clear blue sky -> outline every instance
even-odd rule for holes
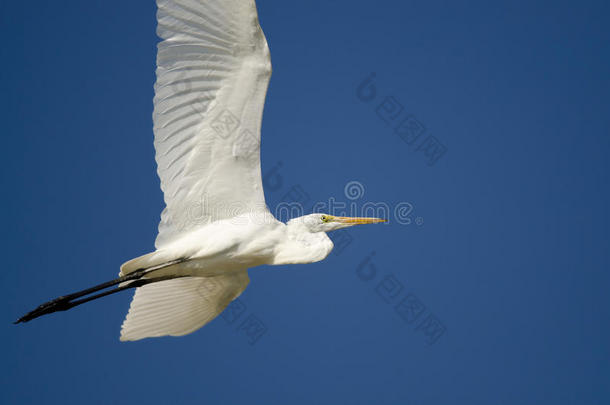
[[[319,264],[255,269],[238,309],[189,336],[120,343],[117,336],[132,294],[125,293],[15,327],[11,322],[42,301],[116,277],[120,263],[152,250],[162,202],[154,159],[151,121],[156,43],[154,1],[69,1],[59,2],[0,1],[1,62],[3,262],[2,281],[2,403],[90,404],[580,404],[610,404],[610,327],[609,270],[610,34],[608,2],[441,2],[328,0],[303,2],[259,0],[259,16],[272,52],[273,72],[263,123],[262,163],[268,204],[273,208],[300,190],[310,201],[345,200],[344,187],[351,180],[362,184],[366,193],[354,203],[412,204],[411,222],[349,229],[350,243]],[[265,332],[254,336],[243,323],[254,319]],[[446,151],[433,165],[431,145]],[[374,82],[358,87],[374,71]]]

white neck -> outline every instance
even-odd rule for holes
[[[285,239],[277,247],[275,259],[273,264],[291,264],[316,262],[325,259],[333,248],[333,243],[325,232],[310,232],[301,222],[295,221],[291,221],[286,224],[285,232]]]

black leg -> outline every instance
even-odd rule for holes
[[[141,278],[145,275],[153,271],[181,262],[182,260],[176,260],[146,269],[140,269],[126,275],[104,283],[91,287],[87,289],[63,296],[42,304],[35,309],[29,312],[14,322],[14,324],[23,323],[44,315],[59,311],[64,311],[87,302],[130,288],[134,288],[154,282],[175,278],[178,276],[168,276],[152,278]],[[125,282],[129,282],[129,284],[88,297],[77,300],[76,299],[113,286]]]

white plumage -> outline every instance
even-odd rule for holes
[[[190,333],[198,329],[217,316],[233,299],[237,298],[246,287],[249,281],[246,270],[234,273],[211,278],[192,277],[178,278],[146,285],[137,289],[128,314],[123,324],[121,334],[120,341],[134,340],[165,335],[180,336]]]
[[[201,224],[266,209],[261,181],[259,152],[261,120],[265,96],[271,72],[271,64],[267,43],[259,24],[255,4],[253,0],[158,0],[158,34],[163,40],[158,44],[157,73],[153,114],[156,156],[166,208],[163,212],[156,244],[157,249]]]
[[[270,56],[265,37],[259,25],[254,0],[178,1],[158,0],[158,35],[164,40],[158,44],[157,73],[153,114],[156,156],[166,207],[162,214],[155,246],[160,249],[196,228],[212,222],[247,213],[262,212],[266,210],[260,172],[259,146],[261,121],[265,95],[271,72]],[[134,340],[149,336],[180,335],[192,332],[211,320],[245,289],[248,279],[246,267],[228,274],[215,277],[175,279],[151,284],[138,288],[122,327],[121,340]],[[203,299],[200,285],[212,284],[212,279],[225,286]],[[214,269],[228,271],[233,269]]]

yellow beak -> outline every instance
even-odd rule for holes
[[[378,218],[360,217],[334,217],[333,216],[332,221],[336,222],[352,224],[367,224],[387,222],[387,220]]]

